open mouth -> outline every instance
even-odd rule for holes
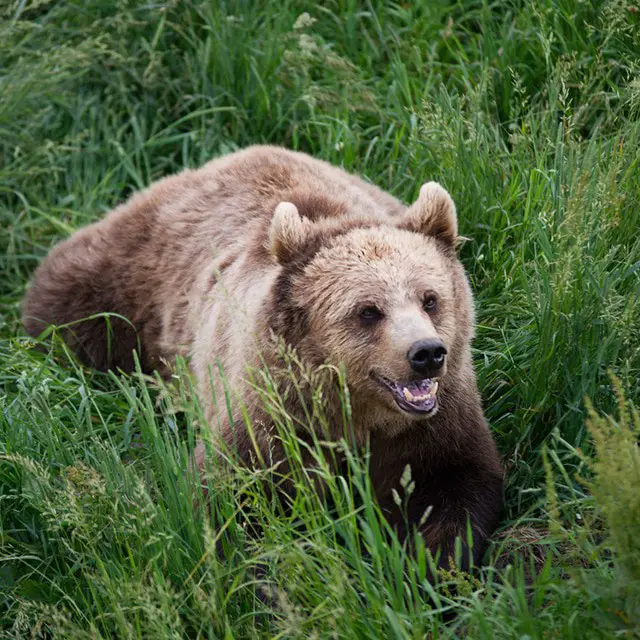
[[[371,377],[391,392],[395,401],[399,408],[408,413],[428,415],[435,413],[437,406],[437,399],[438,381],[428,378],[420,380],[403,382],[397,381],[393,381],[373,371],[371,371]]]

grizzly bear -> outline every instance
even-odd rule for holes
[[[207,418],[217,436],[249,464],[286,458],[273,433],[271,415],[248,372],[266,369],[286,388],[280,341],[295,349],[299,360],[312,367],[341,368],[348,384],[353,439],[369,451],[369,472],[379,505],[401,537],[418,527],[429,549],[447,564],[457,535],[466,540],[467,525],[472,528],[473,544],[462,557],[476,563],[485,551],[487,539],[497,525],[502,505],[502,472],[496,447],[484,417],[469,350],[475,329],[472,292],[456,252],[458,237],[456,210],[449,194],[435,182],[423,184],[417,201],[408,208],[385,192],[344,171],[306,155],[276,147],[255,146],[161,180],[55,247],[36,272],[22,308],[26,331],[37,337],[48,324],[58,325],[65,340],[85,363],[98,369],[133,370],[135,350],[139,348],[142,369],[166,371],[168,362],[178,354],[186,356],[196,377]],[[324,400],[333,439],[344,434],[343,408],[338,393],[329,389]],[[298,392],[281,394],[301,438],[309,430]],[[394,502],[394,493],[408,464],[415,486],[403,513]],[[222,398],[232,393],[231,409],[219,408],[215,398]],[[243,415],[249,415],[253,430],[249,435]],[[206,448],[197,448],[200,463]]]

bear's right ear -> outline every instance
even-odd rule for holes
[[[291,260],[299,251],[307,236],[311,224],[309,220],[301,217],[296,206],[290,202],[282,202],[277,205],[274,213],[269,231],[269,248],[271,253],[281,265]]]

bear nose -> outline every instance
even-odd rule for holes
[[[424,374],[435,375],[442,369],[447,351],[443,343],[438,339],[429,339],[414,342],[407,353],[407,358],[411,367],[415,372]]]

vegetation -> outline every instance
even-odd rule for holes
[[[584,638],[637,637],[640,633],[640,419],[636,408],[640,393],[640,13],[631,0],[579,0],[419,2],[332,0],[316,5],[288,0],[160,0],[152,4],[128,0],[7,0],[0,7],[0,631],[5,637],[124,638],[442,638]],[[167,385],[154,378],[97,374],[78,365],[55,336],[47,337],[43,352],[20,330],[19,305],[31,272],[53,244],[163,175],[255,142],[282,144],[337,163],[411,202],[425,180],[439,180],[457,201],[465,241],[461,253],[478,299],[478,329],[474,354],[485,406],[508,471],[505,518],[482,571],[471,577],[451,569],[430,585],[424,548],[411,556],[390,534],[370,498],[364,462],[353,457],[348,480],[324,472],[333,500],[329,509],[301,479],[293,511],[286,513],[263,491],[260,472],[209,470],[219,490],[210,494],[211,512],[194,506],[198,483],[187,463],[201,419],[184,366]],[[249,535],[245,515],[261,527],[262,536]]]

